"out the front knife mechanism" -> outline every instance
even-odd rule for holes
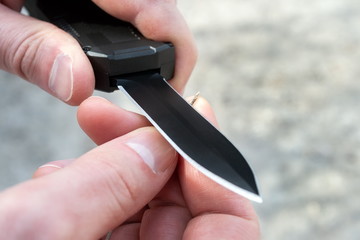
[[[162,75],[165,79],[169,79],[173,76],[175,61],[175,53],[174,46],[170,43],[157,42],[145,38],[131,24],[124,22],[109,15],[99,8],[91,0],[57,0],[53,1],[45,0],[27,0],[25,5],[31,15],[45,21],[51,22],[70,34],[77,40],[87,55],[94,69],[96,81],[96,89],[103,91],[110,92],[118,89],[116,82],[112,81],[113,77],[118,77],[122,75],[146,71],[155,71]]]
[[[92,63],[95,74],[97,89],[108,92],[121,89],[141,108],[148,119],[178,152],[194,167],[217,183],[230,190],[254,201],[261,202],[254,175],[246,160],[230,141],[208,122],[185,101],[164,79],[170,79],[174,71],[175,59],[174,46],[170,43],[157,42],[146,39],[132,26],[108,15],[97,7],[89,0],[27,0],[26,5],[31,15],[54,24],[71,34],[79,43]]]

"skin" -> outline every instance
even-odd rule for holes
[[[102,98],[92,97],[82,103],[78,111],[78,120],[83,130],[100,146],[76,159],[52,162],[38,169],[34,174],[33,179],[8,189],[0,194],[0,239],[101,239],[109,230],[114,229],[112,239],[172,239],[259,239],[258,219],[250,202],[242,197],[227,190],[200,173],[180,157],[176,153],[153,127],[148,127],[147,121],[141,116],[117,107]],[[127,142],[140,142],[151,147],[158,171],[154,172],[141,158],[138,154],[128,147]],[[195,108],[216,125],[215,117],[207,102],[200,97],[195,104]]]
[[[0,68],[17,75],[37,85],[54,96],[59,97],[49,86],[51,69],[57,56],[66,54],[71,59],[73,79],[71,97],[64,102],[73,105],[81,104],[78,111],[78,120],[81,127],[99,146],[77,159],[56,161],[43,166],[34,173],[34,178],[10,188],[0,193],[0,239],[101,239],[108,231],[113,229],[112,239],[259,239],[259,227],[257,218],[253,208],[249,201],[223,188],[200,173],[181,158],[161,136],[142,116],[123,110],[100,98],[93,97],[86,100],[92,93],[94,86],[94,78],[91,66],[82,50],[70,36],[52,25],[18,14],[24,1],[18,0],[0,0]],[[111,14],[134,24],[146,37],[156,40],[173,42],[176,48],[176,65],[175,76],[171,83],[179,92],[183,89],[196,61],[196,49],[192,36],[176,6],[174,0],[98,0],[94,2]],[[215,117],[207,102],[200,98],[195,104],[195,108],[216,125]],[[135,143],[145,146],[148,151],[145,158],[131,147]],[[151,164],[144,160],[151,154]]]
[[[23,4],[24,0],[0,0],[0,69],[13,73],[37,85],[49,93],[72,105],[77,105],[91,95],[94,89],[94,77],[92,68],[87,58],[78,44],[70,35],[50,24],[22,15],[18,12]],[[138,28],[144,36],[154,40],[172,42],[176,48],[176,59],[175,76],[170,82],[178,91],[182,92],[196,62],[197,53],[193,37],[182,16],[176,6],[176,0],[167,0],[163,1],[157,0],[94,0],[95,3],[111,14],[123,20],[130,22]],[[71,63],[73,78],[72,91],[69,97],[63,98],[49,86],[51,70],[58,55],[65,55],[69,57]]]

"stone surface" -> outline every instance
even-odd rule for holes
[[[264,200],[264,204],[254,204],[261,220],[263,239],[357,239],[360,234],[360,211],[358,207],[360,200],[360,111],[359,107],[360,99],[359,69],[360,55],[360,2],[356,0],[273,0],[238,0],[208,1],[179,0],[178,3],[194,34],[199,48],[199,61],[188,85],[186,95],[191,95],[198,91],[214,105],[222,130],[247,157],[255,172]],[[75,116],[76,108],[66,106],[35,87],[7,73],[0,72],[0,110],[0,188],[5,188],[28,178],[39,165],[52,160],[77,157],[94,146],[77,126]],[[128,106],[128,102],[122,97],[112,95],[112,100],[121,105]]]

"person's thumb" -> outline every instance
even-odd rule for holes
[[[56,27],[48,23],[37,20],[20,14],[0,4],[0,69],[13,73],[37,85],[46,91],[63,101],[75,106],[92,94],[94,87],[94,74],[90,63],[80,46],[73,37]]]
[[[177,155],[175,151],[153,127],[145,127],[108,142],[87,153],[65,167],[45,176],[39,177],[25,183],[16,186],[0,194],[0,211],[3,215],[0,219],[0,239],[24,239],[19,236],[24,236],[29,239],[99,239],[108,231],[115,228],[141,209],[160,191],[173,173],[176,166]]]

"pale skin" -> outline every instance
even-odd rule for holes
[[[52,162],[36,171],[33,179],[11,188],[0,194],[0,238],[14,239],[100,239],[109,230],[114,229],[111,240],[122,239],[159,239],[163,240],[186,239],[249,239],[259,239],[259,228],[257,216],[250,202],[242,197],[225,189],[200,173],[174,151],[155,129],[147,126],[147,121],[141,116],[119,108],[99,97],[91,97],[79,106],[78,118],[81,128],[100,146],[76,159]],[[136,152],[128,146],[128,142],[141,144],[149,148],[156,161],[151,169]],[[216,125],[215,117],[209,105],[203,98],[199,98],[194,105],[197,110]]]
[[[94,87],[94,79],[92,67],[83,51],[72,37],[53,25],[22,15],[18,12],[22,7],[24,0],[0,0],[0,69],[13,73],[37,85],[49,93],[71,105],[77,105],[92,94]],[[196,62],[197,52],[193,37],[185,21],[176,6],[176,0],[94,0],[95,3],[111,14],[134,25],[141,31],[143,35],[153,40],[171,42],[176,46],[176,61],[175,76],[170,82],[178,91],[182,92]],[[62,84],[54,84],[51,80],[51,75],[54,64],[58,56],[66,56],[66,61],[61,61],[64,72],[71,72],[71,79],[62,79]]]
[[[230,192],[198,172],[181,157],[142,116],[119,108],[101,98],[95,97],[88,98],[93,91],[94,79],[91,66],[81,49],[71,37],[49,24],[21,15],[17,12],[21,7],[24,1],[16,0],[0,0],[0,68],[17,75],[35,84],[56,97],[71,105],[81,104],[78,111],[78,121],[82,128],[98,146],[89,152],[76,159],[55,161],[41,167],[34,174],[33,179],[10,188],[0,193],[0,239],[18,239],[101,239],[108,231],[113,230],[112,240],[121,239],[201,239],[258,239],[260,234],[257,216],[250,202],[242,197]],[[146,36],[155,40],[173,42],[176,47],[176,66],[175,77],[170,81],[177,90],[183,89],[196,61],[196,48],[190,32],[176,7],[175,0],[97,0],[96,3],[113,15],[131,22]],[[54,63],[59,55],[67,56],[66,63],[70,62],[72,77],[71,88],[60,91],[49,84],[50,77]],[[215,116],[208,103],[200,97],[195,103],[194,107],[216,125]],[[165,22],[169,23],[164,27],[159,29],[160,23]]]

